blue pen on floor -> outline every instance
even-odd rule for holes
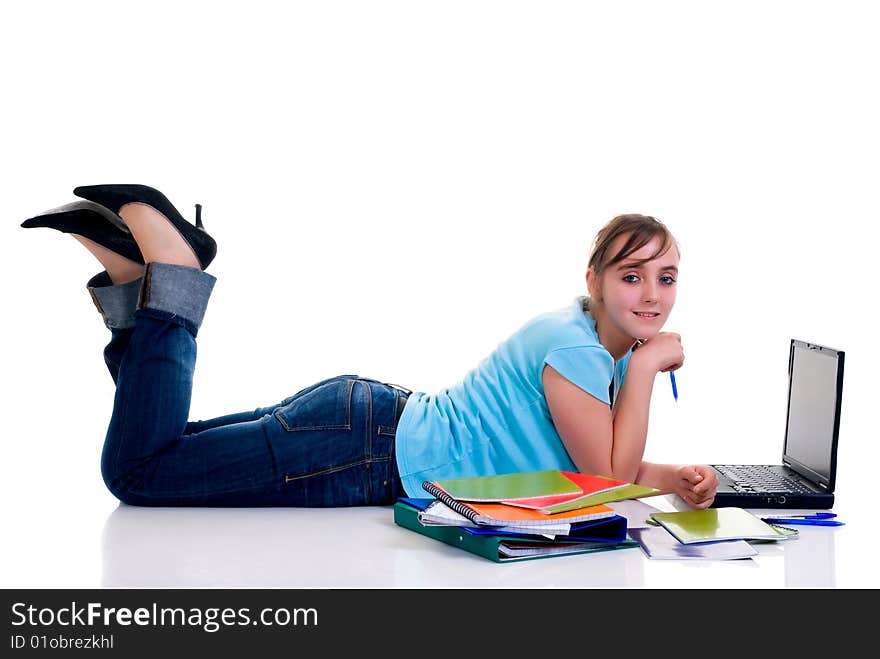
[[[795,513],[786,513],[774,513],[769,516],[776,518],[794,518],[817,519],[831,519],[837,517],[836,513],[830,512]]]
[[[675,400],[678,401],[678,394],[676,382],[674,372],[670,371],[669,373],[671,382],[673,395]]]
[[[845,523],[832,519],[825,519],[789,517],[761,517],[762,520],[768,523],[773,523],[793,525],[833,526],[843,526]]]

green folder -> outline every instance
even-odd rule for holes
[[[550,514],[558,513],[585,507],[644,497],[659,495],[660,490],[651,487],[635,484],[630,484],[610,491],[590,494],[558,504],[547,506],[543,510]]]
[[[558,541],[546,539],[499,535],[472,535],[457,527],[445,526],[424,526],[418,520],[418,509],[402,502],[396,502],[393,508],[395,523],[413,531],[499,563],[538,559],[553,556],[578,554],[636,547],[640,546],[636,541],[628,540],[621,542],[584,542]]]
[[[558,470],[543,470],[472,477],[454,478],[437,480],[436,484],[456,500],[494,502],[508,499],[520,499],[560,494],[579,494],[583,490]]]
[[[737,539],[750,540],[782,540],[788,537],[785,532],[779,531],[745,509],[734,507],[721,507],[721,508],[673,512],[660,512],[651,514],[650,518],[661,525],[683,544],[689,544]]]

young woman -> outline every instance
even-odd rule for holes
[[[108,489],[124,503],[153,506],[342,506],[391,504],[400,496],[423,496],[422,480],[546,469],[576,470],[648,485],[679,495],[694,508],[710,506],[718,483],[709,467],[654,464],[643,461],[650,399],[656,373],[678,369],[684,361],[680,335],[660,331],[675,303],[679,247],[665,226],[651,216],[617,216],[598,232],[586,276],[588,293],[565,308],[538,316],[520,328],[457,384],[432,395],[354,375],[340,375],[314,384],[274,405],[205,421],[188,421],[197,334],[216,278],[204,272],[216,253],[216,244],[202,226],[198,204],[195,226],[187,222],[160,191],[142,185],[100,185],[75,188],[74,194],[84,199],[24,221],[22,227],[50,227],[72,235],[94,254],[105,270],[90,280],[87,287],[112,336],[103,356],[116,385],[115,402],[102,454],[102,474]]]

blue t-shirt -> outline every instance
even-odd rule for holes
[[[421,483],[427,480],[549,469],[576,470],[553,424],[545,398],[542,377],[544,363],[549,365],[570,381],[606,404],[610,404],[609,389],[613,383],[614,399],[623,383],[631,351],[617,363],[599,341],[594,320],[588,311],[584,311],[584,297],[579,297],[568,307],[535,317],[501,344],[460,382],[435,394],[416,392],[410,395],[398,424],[396,439],[397,463],[405,491],[411,497],[426,496]]]

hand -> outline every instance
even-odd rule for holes
[[[684,357],[680,334],[668,332],[660,332],[652,338],[648,339],[634,350],[631,359],[637,363],[644,364],[654,372],[664,372],[677,370],[683,365]]]
[[[713,501],[718,487],[718,480],[714,470],[710,467],[701,465],[679,466],[674,475],[675,480],[674,493],[681,497],[687,504],[695,508],[700,509],[709,507]]]

